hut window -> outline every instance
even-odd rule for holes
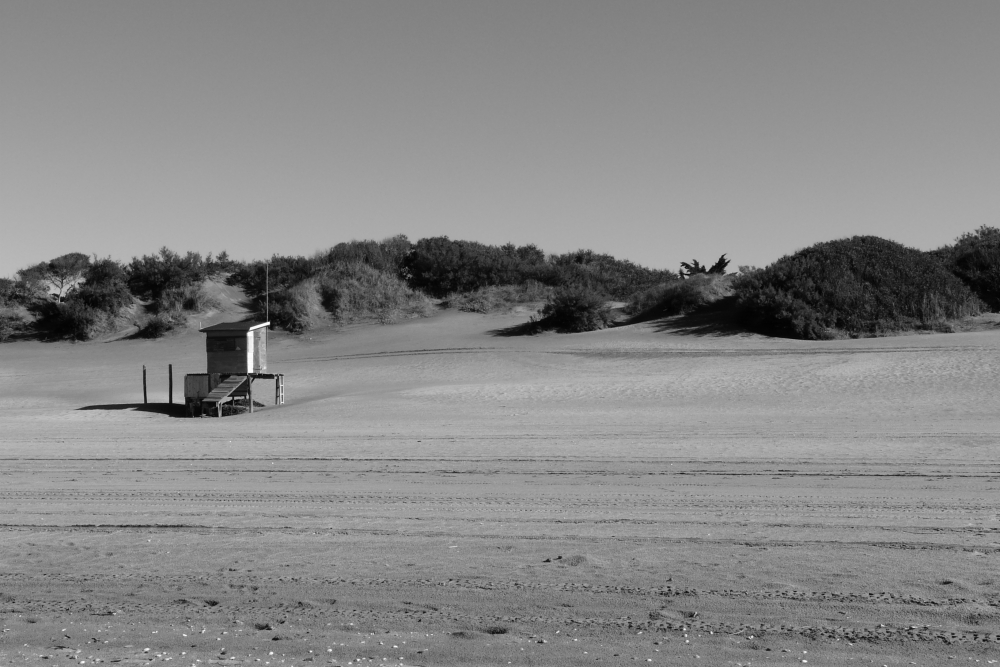
[[[207,352],[224,352],[241,351],[245,349],[244,342],[241,338],[207,338]]]

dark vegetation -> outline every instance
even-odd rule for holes
[[[529,280],[521,284],[513,285],[500,285],[484,287],[468,292],[457,292],[448,295],[442,305],[462,311],[486,314],[512,310],[520,305],[548,301],[554,293],[554,288],[540,283],[534,280]]]
[[[691,262],[693,263],[681,262],[681,268],[679,275],[683,278],[687,278],[698,275],[709,274],[725,275],[726,269],[730,263],[724,254],[710,267],[701,265],[696,259]]]
[[[692,272],[689,278],[661,284],[642,291],[632,296],[625,308],[626,312],[634,317],[634,321],[686,314],[733,295],[732,285],[734,276],[718,272]]]
[[[614,299],[626,299],[637,290],[677,277],[672,272],[645,268],[631,262],[588,250],[581,250],[560,255],[547,255],[534,245],[518,246],[513,245],[491,246],[474,242],[451,240],[445,236],[419,240],[407,255],[402,266],[402,274],[414,288],[421,289],[434,297],[445,297],[453,293],[466,293],[493,286],[535,283],[551,287],[579,286]]]
[[[557,288],[550,300],[540,311],[542,318],[540,322],[541,327],[569,333],[592,331],[603,329],[612,323],[610,308],[607,304],[607,299],[591,288],[585,285],[572,285]]]
[[[364,321],[389,323],[403,318],[428,314],[431,305],[427,297],[406,283],[403,266],[411,245],[405,236],[397,236],[381,241],[355,241],[339,244],[311,258],[274,255],[268,262],[258,261],[241,265],[229,276],[228,283],[242,287],[258,318],[268,317],[272,323],[292,332],[301,332],[326,319],[342,324]]]
[[[202,291],[201,284],[205,277],[231,269],[234,264],[224,252],[216,259],[210,255],[204,259],[197,253],[188,252],[184,257],[164,248],[156,254],[133,259],[128,265],[109,258],[91,258],[81,253],[72,253],[19,270],[14,278],[0,280],[0,339],[29,334],[49,338],[64,338],[87,340],[124,326],[134,319],[130,311],[136,299],[148,301],[148,310],[154,314],[143,323],[139,334],[156,338],[185,321],[183,311],[202,311],[217,305]]]
[[[958,277],[994,312],[1000,311],[1000,229],[984,226],[974,232],[961,235],[953,246],[947,246],[934,252],[935,256],[944,263],[947,268]]]
[[[858,236],[852,238],[822,243],[782,258],[768,267],[738,277],[732,286],[750,328],[769,334],[809,339],[827,339],[841,336],[873,336],[908,330],[947,330],[948,321],[978,314],[984,304],[935,254],[922,252],[878,237]]]
[[[491,245],[436,236],[411,243],[405,236],[341,243],[311,257],[274,255],[269,261],[237,262],[223,252],[216,257],[192,252],[180,254],[166,248],[126,263],[71,253],[21,269],[13,278],[0,279],[0,341],[29,335],[50,338],[88,339],[138,320],[141,336],[158,337],[187,322],[188,315],[218,307],[202,288],[206,278],[224,279],[244,289],[255,317],[269,316],[274,325],[298,333],[319,323],[388,322],[429,313],[435,297],[446,307],[481,313],[503,312],[525,304],[540,308],[536,317],[518,331],[533,332],[548,329],[571,332],[601,329],[613,323],[610,301],[628,301],[624,309],[634,321],[703,312],[710,306],[736,312],[746,327],[764,333],[810,339],[887,334],[907,330],[948,330],[951,322],[987,310],[1000,311],[1000,229],[983,227],[936,251],[924,252],[876,237],[862,236],[822,243],[784,257],[764,269],[740,268],[739,274],[726,274],[730,262],[724,254],[712,265],[683,261],[679,273],[651,269],[588,250],[549,256],[535,245]]]
[[[516,246],[510,243],[501,247],[437,236],[412,243],[403,235],[384,240],[344,242],[311,258],[273,256],[268,263],[258,261],[238,267],[228,279],[243,288],[261,317],[265,312],[265,291],[269,296],[271,321],[290,331],[304,331],[327,315],[339,323],[368,320],[386,322],[429,312],[428,296],[444,299],[444,306],[475,312],[497,312],[519,304],[550,300],[560,293],[559,312],[568,304],[567,295],[572,292],[578,309],[584,292],[589,295],[587,303],[604,303],[610,298],[626,298],[636,290],[678,277],[673,272],[652,270],[624,260],[586,250],[560,255],[547,255],[534,245]],[[606,314],[602,312],[589,313],[588,322],[603,322]]]

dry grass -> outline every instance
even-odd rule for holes
[[[678,280],[662,284],[639,293],[632,297],[624,309],[628,314],[640,319],[670,316],[688,313],[732,295],[733,276],[714,274],[696,274],[685,280]]]
[[[487,314],[491,313],[510,312],[518,306],[529,303],[547,302],[552,296],[555,289],[532,280],[522,284],[484,287],[471,292],[450,294],[444,301],[445,307],[467,312]]]
[[[408,287],[401,279],[360,262],[352,262],[324,269],[319,275],[308,278],[289,288],[273,293],[270,298],[270,319],[279,326],[293,332],[306,331],[325,321],[332,321],[338,324],[369,322],[388,324],[409,318],[427,316],[433,309],[433,305],[425,295]]]

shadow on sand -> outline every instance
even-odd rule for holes
[[[616,322],[608,328],[612,328],[643,323],[651,323],[656,332],[695,336],[732,336],[750,333],[736,304],[734,297],[727,297],[712,304],[703,306],[692,312],[686,314],[666,316],[662,314],[648,313]],[[489,335],[503,337],[526,336],[534,335],[551,329],[544,320],[535,320],[505,328],[488,331]]]
[[[187,417],[186,408],[185,404],[153,403],[144,404],[140,403],[122,403],[118,404],[112,404],[90,405],[77,408],[81,411],[101,410],[104,411],[116,411],[129,410],[137,412],[145,412],[159,414],[179,418]]]
[[[728,297],[688,313],[666,317],[631,320],[630,324],[645,321],[653,322],[656,332],[696,336],[732,336],[750,333],[746,326],[736,305],[734,297]]]
[[[533,320],[516,325],[500,329],[489,330],[487,333],[492,336],[504,337],[525,336],[529,336],[538,334],[546,330],[544,323],[539,320]]]

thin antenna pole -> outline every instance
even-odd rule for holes
[[[265,266],[266,268],[266,282],[265,291],[266,313],[265,321],[269,321],[269,262],[266,262]]]

